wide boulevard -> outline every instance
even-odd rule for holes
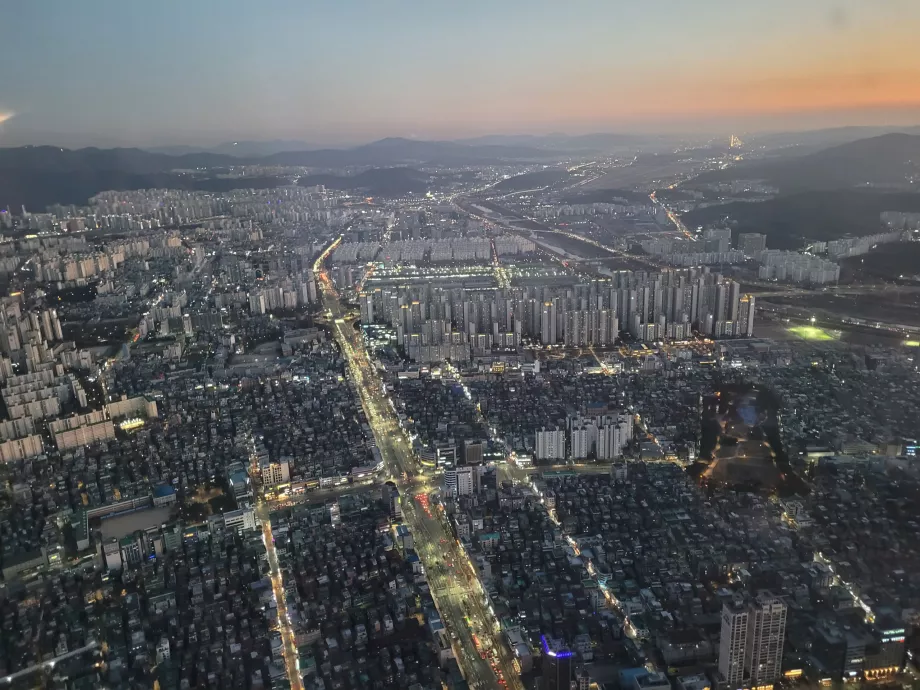
[[[468,683],[475,688],[493,688],[499,685],[516,689],[523,688],[513,659],[486,604],[479,580],[463,550],[453,536],[440,507],[429,501],[430,495],[438,486],[431,478],[421,473],[408,441],[385,394],[381,381],[367,354],[362,337],[355,329],[352,320],[345,318],[346,311],[330,279],[323,269],[323,262],[338,243],[334,242],[317,260],[314,269],[322,291],[323,301],[334,337],[347,361],[351,378],[359,395],[384,463],[384,474],[400,488],[404,520],[412,533],[416,550],[424,566],[434,601],[452,641],[454,653]]]

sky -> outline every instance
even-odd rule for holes
[[[499,133],[710,132],[805,129],[856,124],[920,124],[920,3],[916,0],[287,0],[28,0],[0,0],[0,147],[25,144],[86,145],[208,145],[235,140],[298,139],[321,145],[357,143],[387,136],[448,139]]]

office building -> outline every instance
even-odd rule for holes
[[[262,484],[265,488],[286,483],[290,481],[290,465],[288,459],[280,459],[276,461],[269,461],[268,458],[262,458],[260,465]]]
[[[382,488],[382,498],[388,514],[391,519],[402,519],[402,514],[401,501],[399,491],[394,482],[388,480]]]
[[[484,445],[482,441],[464,441],[463,447],[464,451],[464,460],[467,465],[474,466],[482,464],[484,459]]]
[[[480,489],[480,466],[471,466],[465,465],[453,468],[445,469],[443,475],[443,481],[445,493],[454,496],[466,496],[478,493]]]
[[[570,690],[573,673],[574,654],[564,646],[561,640],[548,638],[541,636],[543,650],[542,685],[542,690]]]

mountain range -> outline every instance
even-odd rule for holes
[[[292,178],[271,170],[261,177],[230,177],[221,174],[241,165],[313,168],[309,175],[300,179],[338,189],[360,189],[372,195],[397,195],[426,189],[433,177],[411,167],[483,165],[512,162],[558,162],[560,151],[549,148],[551,142],[568,146],[614,146],[630,140],[629,135],[606,134],[581,136],[551,135],[544,137],[487,137],[457,142],[389,138],[354,148],[275,151],[266,155],[237,156],[211,151],[186,151],[176,155],[133,148],[87,148],[74,150],[50,146],[0,147],[0,208],[40,210],[51,204],[85,204],[88,198],[101,191],[162,187],[216,191],[242,187],[270,187],[290,183]],[[870,185],[903,186],[909,174],[920,175],[920,135],[891,133],[842,144],[804,155],[747,161],[723,170],[705,173],[696,178],[700,183],[741,179],[764,179],[784,192],[851,188]],[[532,180],[516,179],[506,185],[511,188]]]
[[[242,157],[212,152],[186,152],[176,155],[133,148],[100,149],[96,148],[70,149],[48,146],[30,146],[0,149],[0,208],[17,209],[23,205],[32,210],[41,210],[52,204],[85,204],[88,198],[101,191],[165,187],[214,191],[236,187],[252,187],[251,178],[217,177],[220,173],[242,165],[260,165],[268,167],[304,167],[338,171],[363,168],[401,168],[407,165],[475,165],[517,161],[535,161],[551,159],[558,154],[551,151],[519,145],[469,144],[391,138],[349,149],[331,149],[283,151],[261,156]],[[391,182],[381,182],[381,175],[374,176],[379,184],[366,187],[360,178],[357,183],[371,194],[403,194],[423,187],[422,182],[402,172]],[[337,188],[354,188],[346,176],[335,175],[315,183]],[[290,183],[283,178],[264,177],[257,180],[262,187]]]
[[[828,190],[870,186],[896,187],[905,185],[908,175],[920,176],[920,135],[901,133],[888,133],[880,136],[857,140],[803,155],[778,159],[745,162],[722,170],[707,172],[695,178],[695,182],[717,182],[744,179],[764,180],[778,188],[782,192],[797,192],[813,190]]]
[[[570,135],[562,133],[553,133],[545,135],[516,134],[506,135],[490,135],[438,142],[430,142],[401,138],[387,139],[357,147],[343,146],[324,146],[300,140],[280,140],[258,141],[246,140],[222,143],[212,147],[198,147],[185,145],[152,147],[145,147],[146,151],[176,156],[194,153],[213,153],[243,158],[258,158],[286,152],[321,151],[345,151],[367,147],[378,148],[383,141],[390,146],[395,142],[411,142],[429,144],[451,144],[466,147],[520,147],[557,152],[614,152],[626,147],[639,147],[648,148],[656,145],[667,146],[673,142],[673,138],[632,134],[602,133],[579,135]]]

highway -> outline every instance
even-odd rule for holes
[[[527,229],[515,226],[503,216],[497,217],[491,214],[485,216],[478,213],[472,209],[472,202],[463,197],[459,196],[452,200],[455,206],[461,211],[474,218],[497,226],[508,232],[536,242],[541,250],[560,261],[583,263],[600,262],[604,259],[585,259],[573,258],[566,253],[561,254],[550,247],[539,243]],[[533,223],[539,225],[542,232],[552,233],[589,244],[609,254],[609,258],[625,258],[645,264],[652,268],[659,269],[660,265],[652,261],[646,256],[633,255],[610,247],[590,238],[580,235],[551,227],[534,219],[524,217],[509,209],[501,208],[511,216],[512,220],[516,219]]]
[[[343,318],[344,309],[331,281],[323,269],[324,261],[334,247],[334,243],[315,261],[314,271],[321,285],[323,302],[331,321],[333,335],[347,361],[349,370],[384,462],[385,474],[400,487],[404,520],[412,532],[415,546],[426,572],[434,601],[451,638],[455,656],[470,686],[474,688],[494,688],[500,686],[522,690],[519,674],[491,613],[483,603],[481,586],[462,550],[439,512],[427,499],[437,487],[430,478],[421,475],[409,443],[386,396],[376,370],[371,364],[360,335],[354,330],[352,321]],[[486,647],[497,651],[494,665],[483,651]]]
[[[692,241],[697,241],[697,238],[693,234],[689,232],[685,225],[675,213],[662,202],[657,199],[656,192],[652,192],[649,196],[649,199],[655,204],[661,207],[665,212],[671,223],[673,223],[679,232]],[[674,188],[673,184],[668,188]]]

